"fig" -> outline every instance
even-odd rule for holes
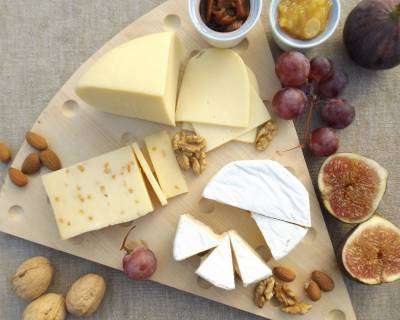
[[[339,153],[331,156],[324,162],[319,172],[318,179],[318,185],[322,201],[329,213],[341,221],[347,223],[360,223],[370,218],[375,212],[384,194],[386,189],[388,173],[383,167],[373,160],[353,153]]]
[[[390,222],[378,215],[374,215],[371,219],[357,226],[344,243],[339,257],[344,268],[351,277],[362,283],[370,285],[393,282],[400,279],[400,229]]]

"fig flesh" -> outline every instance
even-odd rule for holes
[[[375,215],[369,220],[356,227],[344,243],[340,256],[343,267],[351,277],[363,283],[371,285],[393,282],[400,279],[400,229],[396,226],[382,217]]]
[[[346,223],[360,223],[370,218],[376,210],[384,194],[386,189],[388,173],[383,167],[373,160],[356,154],[348,153],[339,153],[331,156],[324,162],[319,172],[318,179],[318,185],[323,203],[328,211],[336,218]]]

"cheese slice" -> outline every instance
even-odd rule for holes
[[[302,183],[291,173],[287,169],[277,162],[269,160],[244,160],[230,163],[223,167],[211,180],[205,188],[203,192],[203,197],[209,199],[269,217],[306,227],[311,227],[309,195]]]
[[[241,278],[244,286],[246,287],[249,285],[272,276],[272,271],[263,260],[247,242],[235,231],[231,230],[229,233],[231,243],[234,255],[234,263],[235,269]]]
[[[206,49],[200,52],[189,61],[184,74],[177,103],[176,120],[184,122],[194,122],[224,126],[239,127],[246,127],[249,125],[250,113],[250,83],[247,68],[240,56],[232,50],[226,49]]]
[[[258,128],[256,128],[246,133],[235,139],[235,141],[241,142],[244,143],[255,143],[256,138],[257,134]]]
[[[67,239],[94,230],[130,221],[145,215],[154,210],[140,170],[130,147],[120,149],[72,166],[43,176],[43,183],[53,209],[57,225],[62,239]]]
[[[131,146],[136,157],[147,179],[150,184],[152,189],[156,195],[161,205],[164,206],[167,204],[167,200],[161,188],[147,162],[138,144],[134,142]]]
[[[185,214],[180,216],[173,245],[173,256],[176,261],[180,261],[214,248],[220,244],[222,237],[216,233],[209,227],[189,214]]]
[[[114,114],[156,122],[168,125],[175,126],[175,113],[178,83],[180,67],[187,53],[174,32],[165,32],[147,35],[127,42],[111,50],[97,60],[83,75],[79,81],[76,91],[77,95],[90,105],[102,111]]]
[[[167,199],[188,192],[188,188],[184,177],[177,161],[171,144],[171,140],[167,132],[163,131],[145,138],[145,143],[160,186]]]
[[[281,259],[289,254],[303,239],[307,233],[308,229],[300,226],[283,221],[271,218],[255,213],[251,213],[252,218],[253,218],[261,232],[269,248],[274,259],[277,260]]]
[[[233,264],[232,253],[230,242],[230,238],[228,234],[225,234],[221,242],[202,262],[199,267],[196,271],[196,274],[205,280],[209,282],[215,286],[227,290],[231,290],[235,289],[235,281]]]

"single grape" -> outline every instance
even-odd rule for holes
[[[123,259],[123,269],[126,274],[130,279],[135,280],[144,280],[148,279],[153,275],[156,270],[157,266],[157,260],[154,254],[150,249],[143,247],[139,247],[134,250],[126,255]]]
[[[342,129],[350,125],[354,121],[355,115],[355,110],[353,106],[349,104],[347,100],[343,99],[330,99],[324,106],[321,111],[321,116],[324,121],[331,127],[337,129]]]
[[[283,88],[276,93],[274,97],[272,102],[272,106],[275,112],[279,117],[283,119],[290,120],[295,118],[304,112],[306,108],[307,99],[305,93],[299,89],[295,88]]]
[[[310,71],[309,78],[310,80],[314,80],[318,82],[328,77],[333,69],[333,65],[331,61],[327,58],[319,56],[313,58],[310,62]]]
[[[310,62],[302,53],[293,51],[283,53],[277,60],[275,68],[276,73],[282,84],[286,87],[295,87],[300,86],[306,82],[308,78],[310,70]]]
[[[338,150],[339,144],[339,140],[333,130],[329,128],[318,128],[313,131],[310,139],[309,148],[314,155],[320,157],[325,156],[329,156],[333,154]]]
[[[340,70],[334,70],[331,75],[327,78],[322,80],[319,84],[318,87],[318,91],[323,95],[330,98],[334,98],[340,95],[348,84],[348,76],[344,71]]]

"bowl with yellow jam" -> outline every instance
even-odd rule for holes
[[[334,32],[339,24],[341,9],[340,0],[271,0],[270,4],[269,15],[270,22],[274,39],[277,44],[281,49],[286,51],[291,50],[297,50],[304,51],[310,48],[318,46],[327,40]]]

